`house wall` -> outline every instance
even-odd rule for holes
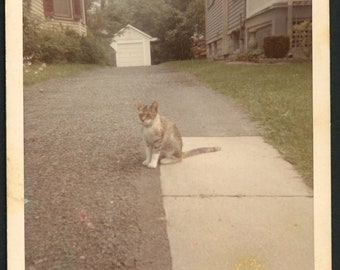
[[[251,0],[246,0],[246,14],[248,19],[250,17],[257,13],[269,8],[272,6],[281,5],[279,4],[287,5],[287,0],[255,0],[257,1]]]
[[[47,28],[55,30],[64,30],[69,29],[74,31],[81,35],[86,35],[87,33],[84,11],[83,9],[83,18],[78,21],[64,19],[54,18],[45,18],[43,6],[43,1],[41,0],[31,0],[31,4],[30,9],[33,16],[33,13],[36,17],[41,23],[41,27],[43,28]],[[82,4],[85,4],[84,3],[83,0],[82,0]],[[84,10],[84,5],[82,6]]]
[[[228,1],[228,32],[230,32],[236,28],[240,28],[240,23],[244,22],[245,20],[245,14],[246,4],[246,0],[232,0]]]
[[[251,35],[254,35],[257,44],[255,48],[263,48],[263,41],[264,37],[274,35],[291,35],[289,27],[292,28],[292,25],[305,20],[312,20],[312,5],[305,5],[297,6],[293,5],[292,10],[292,17],[290,22],[288,22],[288,6],[282,5],[282,1],[279,5],[271,6],[259,12],[247,19],[246,24],[246,49],[255,49],[249,45],[251,39]],[[291,44],[294,43],[291,36]],[[275,4],[279,4],[278,0]],[[252,0],[247,0],[250,2]]]
[[[246,16],[246,0],[228,0],[228,11],[227,15],[228,23],[228,27],[227,31],[228,35],[228,53],[233,53],[236,51],[241,52],[244,48],[244,27]]]
[[[41,0],[31,0],[31,5],[30,9],[33,15],[34,13],[39,19],[43,21],[45,18],[43,10],[43,4]]]
[[[227,12],[228,8],[227,4],[227,0],[205,0],[206,8],[205,12],[206,16],[206,32],[207,54],[207,58],[218,58],[222,57],[228,52],[227,29],[228,22],[227,21]]]
[[[263,41],[264,37],[274,35],[287,35],[287,8],[284,8],[280,8],[270,9],[262,13],[247,19],[246,24],[246,49],[254,49],[258,48],[263,49]],[[249,44],[251,41],[251,35],[253,34],[257,44],[253,46]]]
[[[206,40],[209,41],[215,40],[222,37],[221,36],[223,28],[223,0],[217,0],[213,1],[207,1],[206,8]]]
[[[293,25],[303,21],[312,19],[312,0],[301,1],[289,0],[206,0],[206,30],[207,54],[207,58],[218,58],[244,51],[258,48],[263,49],[263,40],[266,36],[279,35],[287,35],[291,37],[291,44],[297,44],[296,33],[294,37]],[[244,21],[244,28],[241,27]]]

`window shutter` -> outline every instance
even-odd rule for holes
[[[73,0],[73,16],[74,20],[79,20],[83,17],[82,16],[81,0]]]
[[[54,13],[53,0],[43,0],[43,5],[44,13],[45,17],[53,17]]]

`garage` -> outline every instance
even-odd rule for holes
[[[128,25],[122,29],[114,35],[113,42],[112,40],[111,47],[115,50],[116,56],[116,66],[119,67],[144,66],[148,66],[151,65],[151,61],[150,42],[158,39],[156,39],[136,28],[130,25]]]
[[[144,52],[143,43],[139,42],[135,43],[121,43],[117,45],[116,60],[117,58],[117,66],[125,67],[128,66],[143,66],[144,64]]]

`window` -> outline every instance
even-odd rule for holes
[[[72,18],[72,13],[70,0],[62,0],[64,1],[57,0],[53,0],[54,14],[57,18],[58,17]]]
[[[48,17],[54,18],[54,17],[58,18],[62,18],[74,20],[79,20],[85,17],[83,15],[84,11],[82,6],[83,4],[83,0],[43,0],[43,5],[45,16]]]

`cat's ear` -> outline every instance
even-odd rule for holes
[[[151,104],[151,108],[155,110],[156,113],[158,110],[158,103],[159,102],[155,101]]]
[[[138,110],[140,110],[143,106],[142,102],[138,100],[134,102],[136,103],[135,104]]]

